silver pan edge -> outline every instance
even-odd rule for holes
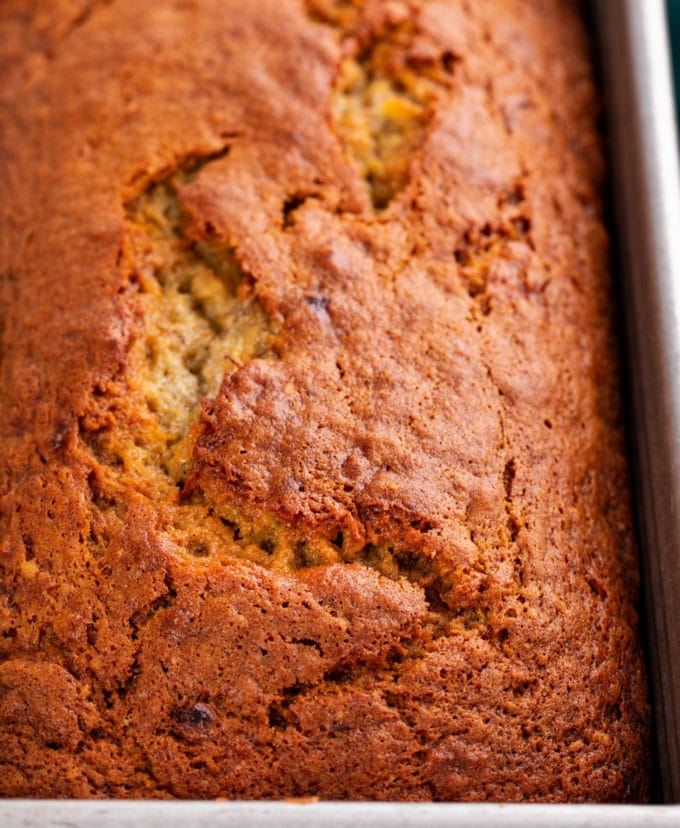
[[[619,268],[623,284],[623,308],[625,321],[634,471],[634,498],[640,541],[651,687],[657,736],[658,770],[664,802],[680,802],[680,175],[667,26],[663,0],[595,0],[605,84],[608,123],[612,154],[613,194]]]

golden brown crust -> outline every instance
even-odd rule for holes
[[[22,0],[2,5],[0,287],[0,794],[17,796],[280,797],[435,799],[635,800],[647,796],[647,703],[634,606],[637,587],[604,232],[598,193],[602,167],[587,39],[571,2],[414,0],[343,2],[54,2],[47,13]],[[158,388],[160,369],[183,383],[176,418]],[[219,350],[235,325],[242,333],[239,356]],[[228,371],[218,393],[199,402],[214,377],[216,363]]]

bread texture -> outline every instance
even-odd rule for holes
[[[647,796],[648,706],[635,609],[638,585],[601,191],[603,163],[588,38],[576,3],[559,0],[195,0],[3,1],[0,12],[0,790],[4,796],[472,800],[641,800]]]

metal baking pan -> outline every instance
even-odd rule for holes
[[[656,729],[654,755],[658,805],[532,805],[379,803],[35,801],[7,800],[0,803],[0,826],[95,826],[103,828],[143,824],[149,828],[181,826],[303,826],[406,828],[503,825],[598,826],[680,826],[680,176],[671,82],[668,36],[663,0],[593,0],[590,5],[599,39],[612,159],[616,262],[623,283],[622,300],[627,333],[628,391],[637,519],[642,556],[647,645]]]

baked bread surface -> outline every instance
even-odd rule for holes
[[[637,582],[600,189],[603,167],[588,41],[574,3],[557,0],[376,0],[103,2],[5,0],[0,9],[0,337],[0,793],[7,796],[598,800],[637,800],[647,796],[648,709],[635,610]]]

